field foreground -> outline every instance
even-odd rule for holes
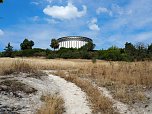
[[[26,114],[32,113],[43,114],[80,114],[91,113],[98,114],[96,113],[111,114],[127,113],[140,114],[152,114],[152,62],[144,61],[146,62],[133,62],[129,63],[125,62],[116,62],[98,61],[95,63],[93,63],[89,60],[52,60],[33,58],[1,58],[0,61],[0,113],[13,113],[11,112]],[[83,108],[79,108],[80,105]]]

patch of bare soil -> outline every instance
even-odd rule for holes
[[[91,114],[91,110],[88,103],[86,94],[78,87],[76,85],[61,78],[56,76],[50,75],[49,76],[45,73],[40,74],[36,73],[36,74],[32,73],[28,74],[29,73],[21,73],[17,74],[13,74],[4,76],[0,76],[0,114],[33,114],[41,112],[45,112],[42,114],[48,114],[47,112],[53,111],[46,108],[53,106],[55,110],[52,112],[54,112],[58,111],[55,109],[61,109],[60,113],[57,114],[62,114],[62,110],[65,114]],[[59,97],[51,97],[53,96],[48,97],[46,97],[50,99],[42,100],[42,96],[47,96],[50,95],[61,96]],[[63,105],[64,103],[64,107],[60,107],[61,103]],[[62,97],[63,99],[65,101],[62,101]],[[50,113],[53,114],[55,113]]]
[[[92,112],[89,106],[89,102],[87,101],[87,97],[86,93],[81,90],[81,88],[80,88],[73,83],[69,82],[64,79],[59,77],[60,76],[49,75],[49,79],[53,80],[58,86],[59,88],[59,94],[63,97],[65,104],[65,113],[63,114],[91,114]]]
[[[52,81],[50,80],[48,81],[46,74],[39,74],[33,75],[35,74],[18,73],[20,74],[13,74],[5,76],[0,76],[0,114],[33,114],[44,104],[42,100],[41,102],[41,96],[44,95],[52,93],[53,94],[57,93],[57,91],[56,87]]]

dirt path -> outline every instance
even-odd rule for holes
[[[81,90],[82,89],[78,87],[74,84],[70,82],[68,82],[65,80],[57,76],[49,75],[49,79],[54,81],[59,88],[59,92],[60,94],[63,98],[65,102],[65,108],[66,112],[63,114],[91,114],[91,110],[88,105],[89,105],[88,100],[87,102],[86,94]]]

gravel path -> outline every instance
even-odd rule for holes
[[[63,114],[91,114],[91,110],[88,105],[89,105],[88,100],[87,102],[86,94],[81,90],[82,89],[78,87],[74,84],[70,82],[68,82],[65,80],[57,76],[49,75],[49,79],[54,81],[59,88],[59,92],[60,94],[63,98],[65,102],[65,108],[66,112]]]

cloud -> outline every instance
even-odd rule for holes
[[[98,19],[94,18],[89,22],[89,29],[95,31],[100,31],[100,28],[97,24],[97,20]]]
[[[132,14],[132,10],[131,9],[127,9],[123,8],[116,4],[112,4],[111,11],[113,14],[118,15],[131,15]]]
[[[62,20],[68,20],[77,18],[81,17],[85,15],[87,11],[87,7],[85,6],[83,6],[83,10],[82,11],[78,11],[78,8],[73,5],[72,3],[68,3],[68,5],[64,7],[65,6],[51,6],[49,5],[43,10],[44,14],[45,14],[54,18]]]
[[[110,15],[111,17],[112,15],[112,11],[111,11],[104,7],[99,7],[96,11],[96,12],[98,15],[102,13],[106,13]]]
[[[4,33],[0,28],[0,36],[4,35]]]
[[[135,40],[133,41],[139,42],[143,42],[152,38],[152,31],[148,31],[150,32],[145,32],[138,34],[132,36],[132,38]]]
[[[46,0],[47,2],[52,3],[52,0]]]
[[[41,3],[34,1],[30,3],[34,5],[39,5]]]
[[[34,22],[36,22],[40,20],[40,17],[38,16],[33,16],[35,17],[31,17],[30,20]]]
[[[43,19],[47,22],[49,23],[47,24],[56,24],[60,22],[58,21],[53,19],[45,18]]]
[[[112,6],[110,8],[100,7],[96,9],[96,13],[99,15],[104,13],[107,14],[112,17],[112,16],[116,16],[127,15],[131,15],[132,14],[132,10],[130,9],[131,10],[123,8],[116,4],[112,4]]]

